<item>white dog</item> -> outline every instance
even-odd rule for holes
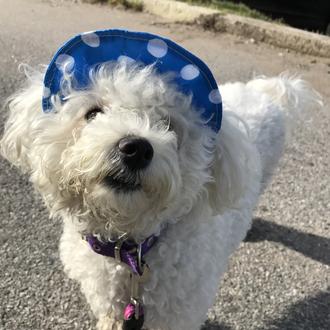
[[[52,215],[63,218],[63,233],[60,243],[60,254],[65,270],[69,277],[78,281],[98,321],[98,330],[122,329],[123,315],[126,304],[131,301],[134,308],[134,319],[144,318],[144,328],[151,330],[198,330],[205,319],[208,309],[213,304],[220,279],[226,269],[229,257],[245,236],[251,224],[252,214],[260,194],[267,184],[283,150],[287,127],[298,118],[301,111],[320,103],[318,95],[301,80],[285,76],[255,79],[247,83],[231,83],[220,86],[224,108],[221,128],[218,133],[209,127],[200,113],[194,109],[193,96],[180,92],[171,74],[159,73],[154,65],[143,65],[127,60],[103,63],[89,71],[90,82],[87,88],[75,89],[70,69],[62,72],[60,91],[65,98],[52,97],[52,112],[42,112],[43,73],[28,74],[28,85],[9,99],[7,106],[9,116],[1,143],[2,154],[12,163],[30,175],[31,181],[42,196]],[[138,276],[121,259],[118,241],[133,245],[134,265],[140,267]],[[106,246],[116,241],[116,258],[106,256],[86,242],[86,237]],[[146,267],[144,263],[149,264],[149,277],[139,284],[140,293],[130,287]],[[151,239],[150,249],[142,258],[138,256],[139,248],[146,238]],[[140,329],[142,325],[134,324],[123,329]],[[94,38],[89,38],[89,44],[97,44]]]

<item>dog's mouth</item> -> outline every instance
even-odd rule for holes
[[[134,176],[126,177],[117,176],[109,175],[104,178],[104,183],[109,187],[117,192],[121,192],[126,193],[137,191],[141,189],[142,188],[141,184],[138,179]]]

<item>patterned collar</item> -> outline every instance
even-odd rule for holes
[[[128,265],[133,273],[137,275],[143,275],[144,258],[145,254],[152,248],[157,241],[159,237],[152,235],[147,238],[140,244],[134,242],[128,239],[124,235],[116,241],[105,241],[100,239],[94,235],[90,234],[83,237],[88,243],[91,248],[95,253],[105,256],[114,258],[119,261]]]

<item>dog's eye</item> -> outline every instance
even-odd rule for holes
[[[102,109],[98,107],[95,107],[91,109],[85,114],[85,119],[86,121],[90,121],[94,119],[97,115],[99,113],[103,113],[103,110]]]
[[[174,131],[174,126],[172,121],[170,121],[168,125],[168,130],[170,131]]]
[[[173,131],[173,122],[170,117],[168,117],[162,120],[162,121],[165,126],[167,126],[169,131]]]
[[[173,120],[169,120],[168,123],[168,130],[170,131],[174,131],[175,129],[175,125]]]

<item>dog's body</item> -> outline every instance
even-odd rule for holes
[[[145,328],[151,330],[198,330],[205,319],[207,311],[214,300],[220,278],[226,269],[228,258],[245,236],[251,224],[252,213],[261,192],[266,186],[283,150],[287,126],[298,117],[300,111],[318,102],[318,96],[300,80],[283,77],[268,79],[256,79],[246,84],[237,83],[220,86],[224,108],[222,127],[218,135],[205,125],[193,108],[190,97],[178,93],[168,77],[158,75],[151,67],[143,68],[123,62],[116,65],[106,65],[93,74],[93,83],[90,90],[79,92],[68,89],[68,102],[64,105],[54,99],[55,113],[43,114],[40,108],[42,86],[41,75],[36,75],[25,90],[14,96],[9,102],[10,114],[2,141],[2,152],[5,157],[31,175],[31,180],[41,193],[52,214],[62,217],[64,226],[60,247],[60,254],[66,274],[78,281],[98,321],[98,330],[121,329],[123,309],[129,298],[129,268],[114,259],[96,254],[81,237],[81,233],[96,233],[106,238],[115,237],[126,231],[133,240],[140,241],[153,234],[159,235],[158,241],[145,257],[151,271],[150,278],[141,287],[141,297],[146,309]],[[124,168],[117,154],[118,141],[128,136],[139,136],[149,141],[155,151],[151,163],[137,174]],[[85,115],[96,106],[98,110],[89,118]]]

